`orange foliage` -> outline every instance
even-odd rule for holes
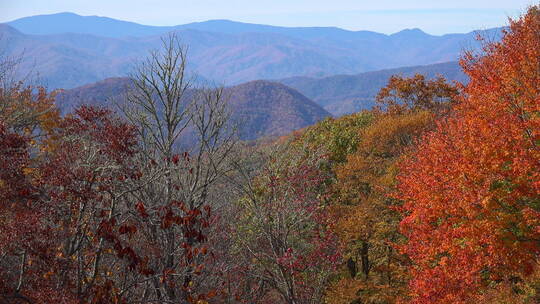
[[[387,86],[381,89],[376,97],[376,101],[392,113],[402,113],[412,109],[424,109],[432,111],[439,111],[448,108],[455,100],[459,92],[455,86],[447,83],[444,77],[440,76],[432,80],[426,80],[425,76],[421,74],[417,74],[413,77],[409,78],[404,78],[398,75],[391,76]]]
[[[51,132],[54,127],[56,127],[60,119],[59,112],[54,103],[56,92],[48,93],[44,87],[23,87],[19,84],[7,89],[0,89],[0,119],[7,126],[17,131],[22,131],[29,135],[39,135],[34,133],[38,128],[45,132]]]
[[[411,288],[412,303],[494,303],[489,297],[496,294],[515,299],[513,303],[537,303],[538,299],[538,280],[534,278],[540,252],[540,111],[540,8],[534,6],[521,18],[512,22],[501,43],[486,44],[484,56],[476,56],[467,52],[461,63],[471,80],[464,92],[461,102],[456,106],[454,115],[439,124],[436,131],[425,136],[417,154],[402,164],[398,198],[404,200],[401,231],[409,239],[403,250],[413,261]],[[500,303],[509,303],[499,296]]]
[[[329,304],[370,303],[394,303],[399,295],[406,292],[408,278],[407,267],[409,263],[406,257],[395,250],[394,245],[401,242],[403,238],[398,231],[400,216],[394,209],[397,201],[387,197],[395,188],[398,171],[396,164],[414,145],[421,134],[433,127],[435,118],[445,115],[457,96],[458,90],[454,85],[448,84],[442,76],[430,81],[422,75],[417,75],[411,78],[392,76],[386,87],[381,90],[376,99],[382,107],[373,113],[369,123],[358,132],[357,146],[346,157],[346,162],[335,166],[336,181],[333,187],[335,191],[331,208],[332,215],[336,220],[334,229],[345,249],[344,254],[346,261],[341,273],[328,289],[327,300]]]
[[[335,230],[346,250],[347,270],[341,277],[341,279],[330,286],[327,297],[329,303],[351,303],[351,299],[367,303],[388,303],[395,302],[396,297],[403,292],[407,281],[406,269],[407,260],[394,250],[393,244],[401,239],[398,230],[399,215],[391,208],[396,202],[386,196],[394,189],[397,172],[396,163],[425,129],[433,125],[434,114],[428,111],[411,109],[398,115],[392,114],[379,115],[373,124],[361,131],[360,143],[356,152],[348,156],[346,163],[336,168],[337,181],[335,185],[337,200],[331,209],[336,220]]]

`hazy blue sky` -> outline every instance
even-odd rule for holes
[[[456,32],[464,32],[504,25],[508,16],[516,16],[529,5],[539,2],[531,0],[353,0],[0,0],[0,23],[27,16],[69,11],[83,15],[96,15],[154,25],[173,25],[212,19],[228,19],[246,22],[287,26],[336,26],[353,30],[370,30],[387,33],[392,33],[405,28],[418,27],[429,33],[438,34]]]

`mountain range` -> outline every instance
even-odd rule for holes
[[[71,12],[22,18],[0,26],[0,51],[7,56],[21,56],[20,73],[28,74],[33,71],[38,74],[40,82],[52,89],[66,88],[57,98],[58,105],[66,112],[83,103],[111,107],[112,100],[118,100],[131,83],[127,76],[136,63],[148,55],[149,50],[159,48],[162,36],[174,31],[188,48],[188,69],[205,82],[224,85],[231,109],[232,119],[240,123],[240,137],[246,141],[266,136],[279,136],[310,125],[326,117],[342,115],[373,107],[377,92],[385,85],[391,75],[411,76],[419,72],[429,78],[441,75],[451,81],[467,82],[466,77],[456,61],[463,49],[474,49],[478,47],[474,38],[478,33],[456,34],[433,36],[414,28],[389,35],[366,31],[349,31],[332,27],[282,27],[216,20],[173,26],[148,26],[104,17],[80,16]],[[491,29],[479,33],[496,40],[501,29]]]
[[[23,61],[20,68],[21,73],[37,72],[45,84],[52,88],[72,88],[111,77],[121,77],[128,74],[136,62],[147,56],[149,50],[160,47],[160,37],[170,31],[175,31],[184,44],[188,46],[189,68],[204,78],[222,85],[232,85],[258,79],[280,79],[298,76],[318,78],[340,74],[356,74],[364,72],[408,66],[433,64],[457,60],[463,49],[474,49],[479,46],[475,39],[477,32],[436,36],[430,35],[418,29],[409,29],[390,35],[366,31],[351,31],[330,27],[281,27],[243,23],[224,20],[216,20],[173,26],[149,26],[102,17],[76,15],[71,12],[22,18],[0,26],[0,47],[7,56],[23,54]],[[480,32],[483,36],[496,37],[501,29],[493,29]]]

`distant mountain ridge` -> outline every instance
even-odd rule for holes
[[[0,49],[6,49],[8,55],[24,54],[25,60],[21,68],[22,72],[36,71],[50,88],[71,88],[110,77],[125,77],[131,70],[134,63],[147,56],[149,50],[160,47],[160,36],[174,29],[189,48],[189,68],[203,77],[218,84],[231,85],[258,79],[279,79],[297,76],[321,77],[342,74],[356,74],[364,72],[408,66],[425,65],[457,60],[463,49],[475,49],[479,45],[475,42],[476,32],[433,36],[416,29],[406,30],[390,35],[364,31],[350,31],[329,27],[293,28],[242,23],[224,20],[215,20],[169,27],[154,27],[102,17],[85,17],[69,13],[22,18],[0,26]],[[480,33],[489,37],[497,36],[501,29],[491,29]]]
[[[239,22],[223,19],[211,20],[171,26],[157,26],[147,25],[100,16],[83,16],[69,12],[31,16],[18,19],[5,23],[26,34],[39,35],[45,35],[71,33],[78,33],[115,38],[130,37],[140,37],[163,34],[170,31],[186,29],[231,34],[254,33],[269,33],[282,34],[294,37],[307,39],[319,37],[330,36],[337,38],[352,38],[356,35],[362,35],[374,37],[383,37],[388,35],[370,31],[352,31],[334,27],[285,27]]]
[[[60,13],[46,15],[39,15],[21,18],[7,23],[9,25],[26,34],[37,35],[49,35],[71,33],[89,34],[91,35],[115,38],[134,36],[140,36],[158,35],[166,31],[171,31],[165,27],[157,27],[144,25],[132,22],[118,20],[106,17],[92,16],[82,16],[68,12]]]
[[[225,88],[224,95],[228,99],[231,113],[231,119],[240,125],[239,134],[242,140],[252,140],[267,136],[280,136],[313,124],[332,115],[318,105],[297,91],[282,84],[274,82],[258,80],[245,83],[236,86]],[[131,84],[131,80],[127,78],[110,78],[101,81],[65,91],[57,96],[57,104],[65,113],[82,104],[87,104],[107,107],[115,109],[114,101],[121,101],[122,95]]]
[[[416,74],[423,74],[427,78],[432,79],[439,75],[445,77],[449,82],[456,81],[463,83],[467,82],[468,79],[457,62],[447,62],[438,64],[408,67],[369,72],[353,75],[338,75],[320,78],[302,77],[295,77],[278,80],[277,81],[297,90],[321,106],[334,115],[338,116],[372,108],[375,103],[375,98],[379,90],[386,85],[391,75],[400,75],[406,77],[410,77]]]

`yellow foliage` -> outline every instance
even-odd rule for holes
[[[30,144],[35,145],[40,144],[33,139],[45,135],[51,135],[60,121],[60,114],[54,103],[56,92],[48,93],[44,87],[23,87],[20,83],[11,88],[7,89],[0,89],[0,119],[9,128],[19,133],[31,137]]]

